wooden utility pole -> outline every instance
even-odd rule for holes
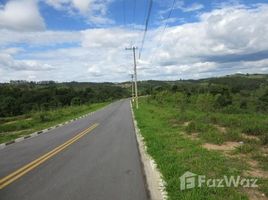
[[[137,47],[134,46],[130,48],[126,48],[126,50],[132,50],[133,52],[134,66],[134,70],[135,86],[135,96],[136,108],[138,109],[139,106],[138,101],[138,93],[137,78],[137,71],[136,56],[136,51]]]
[[[131,81],[132,95],[132,102],[134,102],[134,74],[131,74]]]

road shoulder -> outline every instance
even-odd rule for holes
[[[146,145],[138,127],[133,110],[133,108],[131,102],[130,102],[132,117],[136,135],[138,146],[138,147],[140,154],[146,181],[148,192],[149,190],[150,198],[153,200],[163,200],[167,199],[167,194],[165,190],[165,183],[160,172],[157,168],[157,166],[155,162],[151,156],[147,153],[146,149]]]

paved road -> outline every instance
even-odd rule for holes
[[[10,145],[0,151],[0,184],[2,178],[21,168],[68,141],[73,141],[68,145],[62,147],[65,148],[36,166],[28,167],[29,171],[0,190],[0,200],[83,200],[143,200],[148,199],[135,136],[129,101],[123,100],[112,104],[88,117],[71,123],[35,137],[15,144]],[[97,127],[83,135],[74,141],[71,139],[96,123],[100,124]]]

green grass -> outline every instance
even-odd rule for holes
[[[139,110],[134,110],[139,127],[147,145],[148,152],[155,160],[167,184],[166,187],[169,199],[174,200],[183,199],[187,200],[194,199],[196,200],[201,199],[221,200],[226,199],[231,200],[248,199],[242,188],[211,188],[207,187],[181,191],[179,177],[187,171],[213,178],[218,178],[224,175],[228,176],[233,175],[241,175],[244,170],[248,169],[248,165],[233,158],[227,157],[220,152],[207,150],[202,147],[202,143],[206,142],[220,144],[226,141],[241,141],[241,131],[245,123],[243,119],[252,119],[253,121],[262,120],[263,123],[268,117],[261,116],[239,115],[241,116],[228,115],[220,113],[204,113],[188,109],[181,113],[179,109],[170,102],[155,102],[157,101],[141,99]],[[260,180],[260,189],[268,195],[268,185],[267,180]],[[192,140],[184,136],[185,131],[187,135],[195,132],[199,133],[200,140]],[[217,129],[214,124],[228,127],[225,134]],[[250,144],[240,151],[249,152],[253,149]],[[185,127],[182,123],[192,121]],[[264,157],[259,157],[259,160],[265,161]]]
[[[43,129],[47,128],[69,120],[83,115],[87,113],[95,111],[109,104],[108,101],[104,103],[97,103],[89,105],[75,106],[68,107],[49,111],[32,113],[22,116],[6,118],[0,118],[0,143],[8,142],[19,137],[24,136]]]

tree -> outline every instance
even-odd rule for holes
[[[72,106],[81,105],[81,99],[79,97],[75,97],[71,100],[71,104]]]
[[[5,117],[16,115],[21,113],[19,108],[17,104],[16,103],[16,99],[13,97],[7,96],[9,97],[1,97],[0,104],[0,116]]]
[[[219,94],[215,96],[215,104],[214,104],[216,108],[222,108],[232,104],[232,101],[231,96],[226,96],[222,94]]]

